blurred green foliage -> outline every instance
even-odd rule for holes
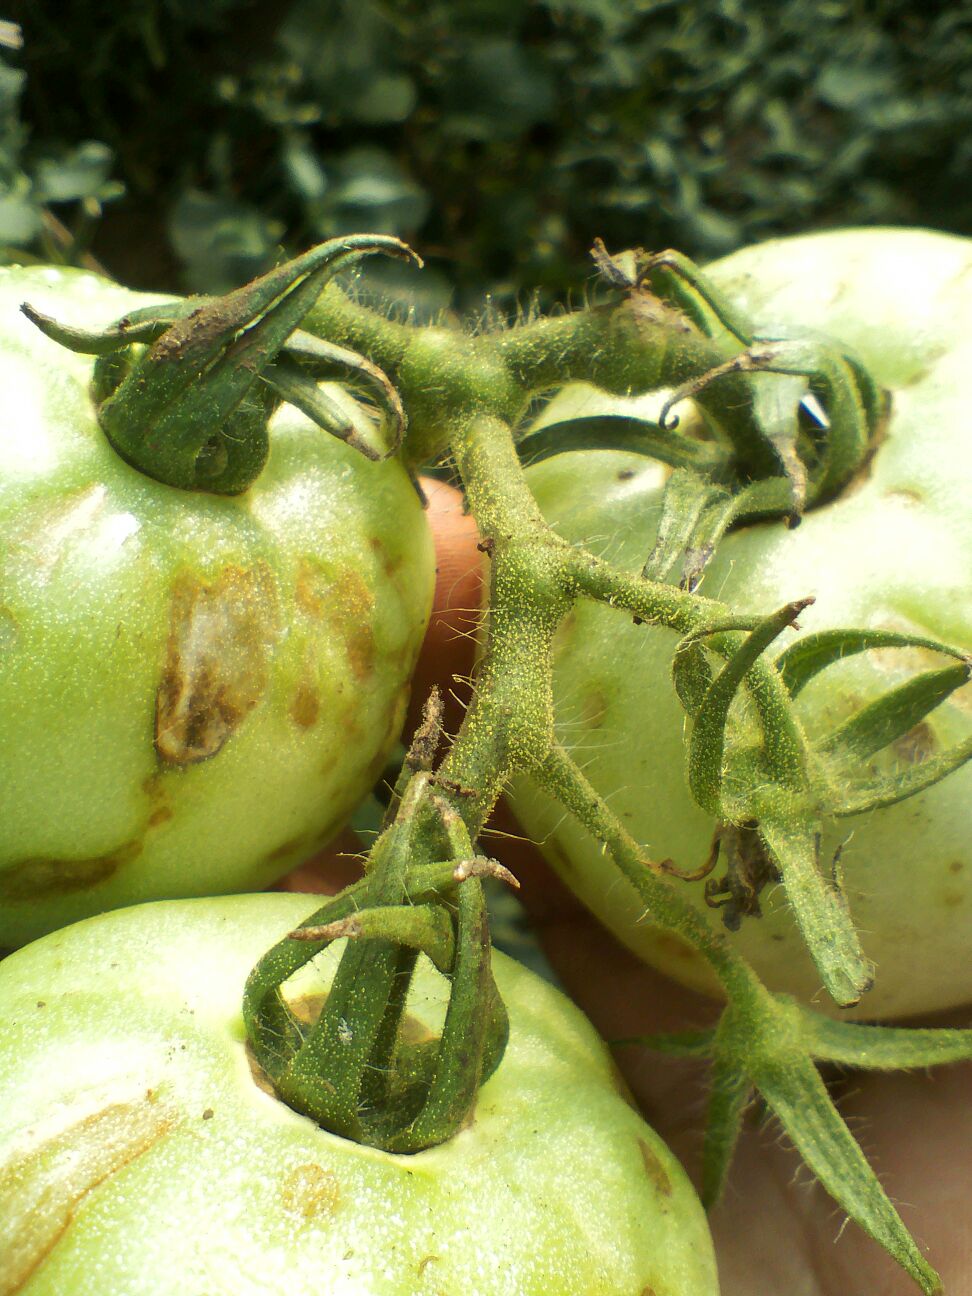
[[[533,290],[546,300],[583,289],[586,251],[597,234],[612,247],[673,245],[702,260],[775,233],[847,224],[915,223],[972,234],[972,6],[931,0],[696,0],[279,0],[9,0],[4,17],[22,25],[23,49],[4,48],[0,70],[0,242],[9,256],[96,258],[132,285],[211,292],[242,281],[287,251],[352,228],[395,232],[411,240],[430,262],[420,285],[405,271],[420,310],[479,303],[487,293],[504,310]],[[386,288],[397,289],[394,267],[378,271]]]

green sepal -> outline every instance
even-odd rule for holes
[[[242,493],[259,475],[268,454],[267,422],[279,394],[274,390],[272,373],[265,374],[335,273],[374,251],[403,257],[414,255],[399,239],[378,235],[352,235],[325,243],[222,298],[192,300],[138,311],[97,335],[58,324],[26,305],[25,313],[52,338],[73,349],[97,354],[92,384],[100,426],[117,453],[137,470],[172,487],[226,494]],[[285,366],[281,381],[313,411],[317,406],[292,370]],[[333,410],[325,412],[324,427],[334,428]]]
[[[390,1151],[411,1152],[440,1143],[458,1131],[469,1117],[480,1084],[500,1062],[508,1035],[507,1016],[492,975],[487,916],[481,876],[510,876],[492,862],[476,855],[460,817],[440,800],[427,770],[414,774],[404,790],[395,818],[375,843],[367,876],[330,901],[264,956],[248,978],[244,999],[244,1020],[252,1051],[282,1100],[337,1134]],[[428,955],[448,983],[445,1023],[439,1037],[413,1038],[404,1027],[409,985],[420,953]],[[303,1020],[286,1001],[285,982],[332,941],[346,939],[335,974],[316,1021]],[[426,810],[434,809],[454,859],[413,866]]]
[[[753,1098],[754,1086],[749,1076],[736,1065],[734,1059],[717,1047],[713,1056],[706,1124],[703,1144],[701,1198],[704,1206],[709,1210],[720,1201],[725,1188],[733,1156],[740,1134],[744,1115]]]
[[[841,794],[837,793],[827,806],[827,812],[836,817],[846,817],[893,805],[923,791],[944,779],[972,758],[972,735],[965,740],[937,756],[925,758],[907,769],[886,777],[858,783]]]
[[[697,713],[689,742],[688,773],[690,787],[697,803],[718,818],[737,818],[725,813],[722,800],[727,736],[730,708],[751,667],[778,635],[789,626],[812,600],[805,599],[788,604],[755,624],[711,684]],[[791,735],[792,721],[788,724],[783,716],[773,717],[779,720],[778,730],[768,724],[763,716],[764,733],[770,764],[777,766],[781,763],[772,759]],[[707,635],[740,625],[753,625],[752,621],[741,620],[720,622],[697,633]],[[777,768],[773,773],[784,774],[790,771]]]
[[[840,1004],[856,1004],[873,982],[873,973],[863,954],[842,893],[837,872],[828,880],[821,873],[819,857],[819,811],[810,754],[784,694],[766,691],[755,701],[763,741],[757,746],[729,741],[730,709],[753,664],[808,603],[804,600],[788,605],[754,625],[698,701],[706,667],[695,648],[703,636],[740,628],[742,622],[730,619],[684,637],[677,646],[673,664],[677,689],[695,710],[688,755],[689,784],[697,803],[720,821],[741,826],[751,824],[780,874],[794,916],[828,993]],[[732,903],[726,907],[726,925],[737,927],[740,913]],[[709,883],[705,894],[712,904],[721,892]],[[749,912],[758,912],[755,892]]]
[[[709,1029],[696,1031],[668,1032],[615,1039],[611,1041],[612,1048],[633,1045],[646,1048],[675,1057],[708,1057],[712,1054],[716,1031]]]
[[[816,1060],[871,1070],[902,1070],[924,1068],[972,1059],[972,1029],[898,1027],[835,1021],[815,1013],[801,1005],[796,1005],[803,1017],[802,1033]]]
[[[769,849],[781,873],[788,903],[825,988],[835,1002],[843,1006],[855,1005],[873,984],[873,969],[864,955],[846,903],[836,862],[829,880],[821,872],[819,854],[820,838],[812,816],[801,816],[798,811],[778,820],[764,814],[758,820],[759,835]]]
[[[848,771],[908,733],[948,697],[967,683],[972,673],[972,661],[966,652],[928,637],[886,630],[837,630],[808,635],[792,644],[777,658],[776,666],[791,697],[795,697],[819,673],[831,665],[867,650],[891,648],[922,649],[956,659],[954,666],[922,673],[884,692],[816,745],[816,751],[828,773],[829,788],[821,788],[821,804],[825,812],[835,817],[845,817],[897,803],[932,786],[972,758],[972,738],[895,773],[866,780],[848,777]]]
[[[776,659],[775,664],[790,695],[794,698],[821,671],[831,665],[867,650],[883,648],[923,648],[962,660],[968,660],[968,654],[932,638],[894,631],[878,629],[834,629],[807,634],[787,647]]]
[[[939,1277],[925,1261],[826,1089],[815,1064],[827,1062],[879,1070],[921,1067],[964,1061],[972,1057],[972,1031],[875,1026],[829,1020],[786,996],[774,996],[756,985],[745,999],[726,1008],[715,1031],[640,1036],[625,1042],[684,1056],[710,1055],[712,1062],[710,1101],[703,1153],[703,1200],[708,1207],[719,1200],[744,1113],[753,1093],[758,1093],[823,1187],[860,1227],[883,1246],[929,1296],[942,1292]]]
[[[868,1235],[886,1249],[928,1296],[942,1292],[941,1280],[933,1268],[927,1263],[867,1161],[857,1141],[838,1112],[812,1060],[804,1053],[793,1052],[787,1057],[782,1050],[767,1050],[767,1055],[750,1058],[750,1077],[807,1165],[825,1189]]]
[[[864,707],[823,739],[816,748],[819,752],[841,765],[863,760],[905,735],[927,715],[956,690],[967,683],[972,672],[968,662],[938,670],[924,672],[887,691],[874,701]]]
[[[649,420],[621,414],[601,414],[565,419],[545,426],[521,438],[516,448],[523,463],[531,465],[560,453],[583,450],[613,450],[639,454],[670,465],[674,468],[688,468],[708,473],[724,470],[729,460],[725,449],[715,443],[692,440]]]
[[[713,483],[692,470],[680,468],[675,470],[666,482],[662,496],[661,509],[655,543],[641,573],[643,578],[666,583],[677,564],[682,564],[675,581],[681,588],[694,589],[703,568],[714,550],[714,542],[724,530],[723,518],[732,511],[732,499],[728,490]]]
[[[699,639],[690,636],[678,641],[672,660],[672,678],[675,691],[683,708],[690,717],[696,718],[712,685],[713,675],[705,649]]]
[[[358,940],[383,940],[425,953],[430,960],[441,972],[449,973],[455,957],[455,937],[449,913],[439,905],[425,903],[406,906],[376,906],[363,909],[349,917],[311,928],[303,927],[290,934],[292,939],[328,942],[341,939]]]
[[[211,299],[197,298],[180,300],[135,310],[103,330],[89,330],[62,322],[38,310],[27,302],[21,303],[21,311],[31,323],[53,341],[78,354],[101,356],[110,355],[134,343],[152,344],[175,322],[185,318],[201,303]]]
[[[698,266],[687,257],[672,249],[642,257],[637,269],[639,280],[648,282],[656,295],[681,311],[706,336],[718,341],[722,338],[727,351],[749,346],[752,341],[751,327],[748,321],[726,297],[715,289]]]

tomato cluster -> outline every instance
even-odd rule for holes
[[[533,466],[508,513],[483,488],[488,472],[519,474],[513,437],[475,440],[478,423],[510,428],[536,394],[587,367],[610,386],[567,393],[562,436],[631,427],[624,357],[665,328],[691,342],[672,370],[702,411],[678,404],[684,461],[713,461],[711,379],[678,368],[708,356],[718,380],[744,372],[735,359],[719,365],[719,334],[651,299],[643,273],[597,249],[598,266],[624,300],[616,316],[588,311],[571,337],[556,320],[478,351],[469,337],[358,318],[341,296],[321,299],[321,328],[254,360],[254,335],[241,323],[202,381],[227,363],[253,411],[271,410],[268,459],[249,489],[230,495],[163,484],[113,449],[94,391],[143,402],[144,359],[164,365],[192,350],[192,319],[216,319],[220,306],[173,303],[146,326],[141,300],[88,274],[49,268],[0,274],[0,948],[20,946],[0,966],[0,1296],[340,1291],[368,1296],[418,1292],[716,1294],[716,1265],[702,1209],[680,1165],[643,1121],[593,1029],[559,993],[490,948],[481,880],[511,877],[474,842],[499,788],[512,773],[514,810],[567,884],[629,948],[690,986],[729,995],[721,1028],[658,1044],[712,1055],[720,1067],[705,1174],[718,1185],[750,1091],[759,1089],[829,1190],[931,1293],[936,1281],[840,1124],[812,1063],[866,1059],[860,1027],[816,1020],[820,975],[792,919],[764,842],[759,900],[721,936],[702,922],[722,894],[705,875],[715,831],[741,858],[758,822],[714,823],[685,780],[685,692],[671,688],[674,645],[723,642],[799,605],[801,632],[854,626],[902,641],[831,663],[795,698],[792,732],[826,754],[865,711],[893,737],[861,760],[872,780],[967,747],[966,648],[972,640],[970,458],[963,398],[972,357],[968,242],[912,231],[867,231],[769,243],[712,266],[708,277],[769,338],[820,331],[860,358],[892,403],[875,445],[862,436],[854,479],[800,507],[738,515],[678,589],[655,573],[656,626],[630,589],[670,520],[669,470],[618,448],[560,452]],[[833,868],[827,896],[846,898],[877,976],[857,1015],[896,1017],[954,1006],[972,998],[967,952],[972,866],[964,827],[972,776],[967,765],[900,803],[824,824],[815,850]],[[410,713],[414,737],[366,873],[315,920],[306,894],[228,895],[269,885],[331,838],[372,785],[401,734],[412,677],[421,701],[434,682],[457,697]],[[376,425],[310,366],[350,372],[405,418],[383,362],[411,392],[412,440],[382,461],[369,440]],[[485,537],[441,482],[425,486],[439,532],[437,614],[416,667],[433,600],[434,541],[414,471],[445,446],[450,411],[466,422],[451,446]],[[492,634],[523,678],[507,693],[488,645],[469,718],[439,764],[443,733],[456,736],[485,573],[492,563]],[[939,650],[953,654],[948,683],[917,725],[872,705]],[[439,1097],[460,1098],[446,1137],[393,1145],[380,1139],[387,1102],[407,1135]],[[617,870],[634,850],[680,919],[682,935],[646,919],[641,878]],[[323,289],[323,265],[309,259],[259,319]],[[729,622],[693,620],[696,581],[737,613]],[[834,1157],[806,1138],[796,1096],[811,1095]],[[963,1056],[961,1042],[926,1031],[919,1065]],[[209,470],[237,435],[232,424],[191,451]],[[742,492],[769,450],[737,440]],[[301,1092],[323,1110],[347,1107],[342,1127],[281,1096]],[[771,488],[802,489],[784,448]],[[519,566],[512,534],[519,525],[537,547]],[[886,1058],[919,1056],[893,1031]],[[780,373],[763,356],[748,383]],[[727,383],[726,426],[742,391]],[[778,676],[785,633],[766,658]],[[714,666],[695,653],[710,697]],[[345,349],[364,336],[379,358]],[[542,675],[553,642],[553,689]]]

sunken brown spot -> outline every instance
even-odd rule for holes
[[[289,711],[292,720],[300,728],[308,729],[314,726],[319,718],[321,710],[321,701],[319,693],[312,683],[304,679],[298,686],[291,703]]]
[[[673,1190],[671,1180],[664,1166],[654,1151],[646,1141],[640,1138],[637,1141],[647,1175],[656,1191],[663,1197],[671,1197]]]
[[[281,1194],[284,1207],[287,1211],[306,1220],[328,1218],[336,1212],[340,1202],[339,1182],[335,1174],[315,1163],[306,1163],[295,1168],[287,1176],[282,1186]]]
[[[387,577],[394,582],[395,578],[403,563],[404,557],[403,553],[391,553],[384,542],[380,537],[375,536],[370,538],[369,543],[370,547],[381,563],[382,569]]]
[[[12,1296],[23,1288],[70,1227],[85,1199],[113,1176],[149,1151],[176,1123],[175,1113],[148,1094],[140,1101],[115,1103],[76,1122],[27,1152],[6,1162],[0,1169],[0,1296]]]
[[[203,761],[218,753],[259,702],[267,686],[270,654],[279,629],[278,599],[272,575],[264,563],[252,568],[226,567],[215,582],[207,584],[185,573],[173,588],[165,667],[157,694],[155,744],[159,756],[165,763],[182,766]]]
[[[132,841],[105,855],[76,860],[42,857],[29,858],[5,867],[0,874],[0,898],[8,900],[22,900],[74,893],[92,888],[108,880],[140,854],[143,844],[139,841]]]

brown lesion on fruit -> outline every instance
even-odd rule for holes
[[[4,867],[0,873],[0,899],[10,901],[25,901],[70,894],[91,889],[108,880],[140,854],[143,842],[137,840],[128,842],[109,853],[82,859],[70,859],[40,856],[17,861]]]
[[[311,1162],[294,1167],[285,1178],[281,1190],[281,1200],[286,1211],[307,1221],[326,1219],[334,1215],[340,1204],[340,1186],[336,1175],[318,1164]]]
[[[319,690],[308,669],[299,683],[290,704],[289,713],[293,722],[298,728],[307,729],[312,728],[317,722],[321,713],[321,699]]]
[[[115,1102],[77,1120],[0,1166],[0,1296],[13,1296],[27,1284],[71,1226],[86,1199],[109,1180],[151,1150],[177,1123],[177,1114],[151,1091],[135,1101]]]
[[[142,789],[148,799],[149,807],[146,817],[146,831],[160,827],[174,818],[175,812],[169,800],[167,785],[162,771],[157,769],[141,783]]]
[[[215,580],[208,584],[193,574],[183,572],[173,588],[165,666],[156,696],[155,749],[164,763],[180,766],[201,762],[218,753],[260,701],[267,687],[271,652],[280,629],[279,602],[273,575],[264,563],[250,568],[226,566]]]
[[[646,1174],[654,1189],[661,1197],[670,1198],[673,1192],[673,1186],[669,1175],[654,1149],[643,1139],[639,1137],[637,1141]]]
[[[369,540],[369,546],[376,555],[381,564],[383,570],[388,579],[394,583],[403,564],[404,556],[403,552],[391,553],[385,543],[379,536],[372,536]]]
[[[296,605],[310,618],[324,623],[328,630],[337,634],[343,639],[352,674],[361,682],[374,672],[376,648],[372,623],[375,596],[362,575],[351,567],[335,570],[303,560],[298,571],[294,593]]]

